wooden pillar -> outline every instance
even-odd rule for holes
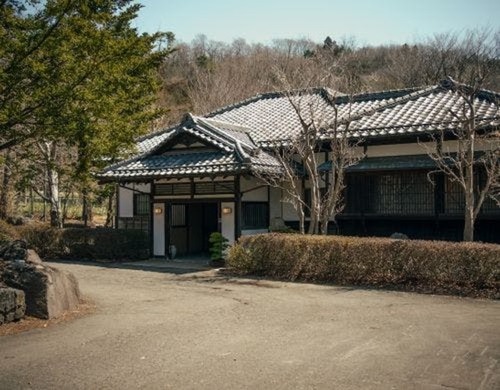
[[[241,201],[240,179],[240,175],[236,175],[235,178],[234,189],[235,187],[235,240],[237,240],[241,235],[242,218]]]
[[[267,205],[268,203],[267,210],[267,222],[268,230],[269,232],[269,228],[271,225],[271,221],[270,217],[271,211],[271,188],[268,184],[267,186]]]
[[[150,202],[149,228],[150,252],[150,257],[153,257],[154,251],[154,200],[155,186],[154,179],[150,181],[150,185],[149,204]]]
[[[115,195],[116,199],[115,204],[116,209],[115,212],[115,229],[118,229],[119,225],[119,217],[120,197],[120,186],[118,181],[115,185]]]

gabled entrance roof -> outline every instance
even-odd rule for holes
[[[226,176],[241,173],[264,172],[274,172],[280,169],[278,161],[270,154],[262,150],[256,145],[245,127],[210,119],[196,117],[188,113],[183,121],[177,126],[161,133],[153,134],[139,141],[138,149],[141,153],[129,159],[110,166],[98,175],[100,181],[133,180],[164,178]]]

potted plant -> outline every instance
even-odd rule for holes
[[[228,239],[223,236],[220,232],[214,232],[210,234],[209,241],[210,246],[209,249],[210,254],[211,264],[218,267],[224,266],[224,257],[226,249],[229,248]]]

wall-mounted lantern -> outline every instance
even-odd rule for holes
[[[227,215],[231,214],[232,212],[232,208],[230,207],[223,207],[222,210],[222,214]]]
[[[163,213],[163,208],[161,207],[155,207],[154,210],[154,214],[159,215]]]

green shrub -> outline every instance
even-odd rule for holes
[[[52,228],[46,224],[31,224],[19,228],[21,235],[27,242],[29,247],[35,249],[42,259],[77,259],[82,260],[86,259],[97,260],[137,260],[149,258],[149,239],[147,234],[140,230],[106,229],[102,228],[92,229],[78,228],[56,229]]]
[[[479,296],[500,297],[500,246],[492,244],[444,242],[334,236],[309,236],[272,233],[243,237],[230,249],[226,263],[235,274],[244,275],[249,274],[267,276],[278,279],[320,282],[329,282],[344,285],[360,285],[394,287],[412,290]]]
[[[209,240],[210,246],[209,250],[210,252],[210,257],[212,261],[222,261],[224,257],[224,253],[229,246],[228,239],[223,236],[220,232],[214,232],[210,234]]]
[[[91,229],[74,228],[70,229],[64,229],[62,233],[61,242],[65,250],[65,258],[81,259],[136,260],[144,259],[149,257],[149,239],[147,234],[141,230],[107,229],[103,228]]]

